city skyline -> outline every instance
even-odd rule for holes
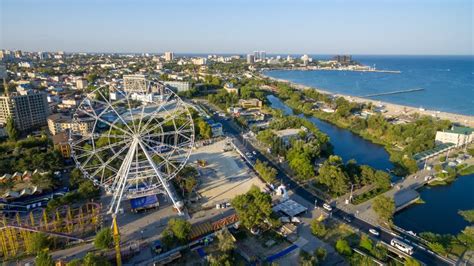
[[[415,55],[473,55],[472,5],[471,1],[399,1],[361,1],[346,3],[342,1],[329,2],[325,1],[310,2],[302,0],[296,5],[286,1],[260,1],[256,3],[245,1],[236,1],[223,3],[216,1],[204,1],[197,4],[191,1],[163,1],[159,3],[148,1],[115,1],[113,6],[111,1],[69,1],[65,3],[53,0],[39,2],[30,0],[12,1],[7,0],[1,2],[2,26],[0,48],[34,51],[50,51],[114,53],[161,53],[169,50],[177,53],[216,54],[235,53],[244,54],[263,49],[269,54],[302,54]]]

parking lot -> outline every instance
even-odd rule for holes
[[[200,203],[207,207],[220,203],[228,202],[237,195],[242,194],[248,191],[253,184],[263,189],[264,183],[259,180],[254,173],[245,163],[237,152],[230,149],[226,149],[226,140],[222,140],[209,145],[200,147],[195,150],[190,157],[189,163],[195,163],[199,160],[206,160],[206,166],[202,167],[197,167],[200,173],[198,191],[201,197]]]

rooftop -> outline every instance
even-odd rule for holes
[[[465,127],[453,126],[451,129],[444,131],[447,132],[459,134],[463,134],[468,135],[473,133],[474,131],[474,129],[473,128]]]

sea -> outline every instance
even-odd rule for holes
[[[352,71],[327,71],[277,70],[265,71],[265,75],[275,78],[288,80],[292,82],[325,90],[330,92],[355,96],[363,96],[374,94],[413,89],[424,89],[419,91],[399,94],[376,96],[371,99],[419,108],[474,116],[474,56],[397,56],[362,55],[351,57],[356,61],[364,65],[370,66],[380,70],[402,71],[400,73],[360,72]],[[314,55],[313,59],[330,59],[330,56],[320,56]]]

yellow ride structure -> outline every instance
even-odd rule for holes
[[[34,234],[42,233],[52,238],[56,241],[63,241],[64,243],[77,242],[82,242],[84,237],[97,230],[100,225],[101,205],[96,203],[87,203],[78,207],[61,206],[54,211],[49,212],[44,209],[27,213],[11,213],[0,218],[0,256],[4,260],[8,260],[23,254],[32,254],[32,239]]]

